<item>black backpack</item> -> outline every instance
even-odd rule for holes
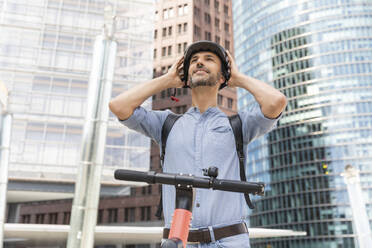
[[[245,169],[244,164],[243,140],[242,127],[242,123],[239,115],[238,114],[231,116],[228,117],[234,134],[237,154],[239,158],[240,173],[240,177],[241,181],[246,181]],[[170,132],[174,124],[182,115],[170,113],[167,117],[162,127],[162,134],[161,138],[162,146],[161,163],[163,166],[165,153],[167,139]],[[162,199],[162,191],[161,194],[160,200],[157,211],[155,216],[161,219],[161,215],[163,210]],[[246,202],[250,209],[254,209],[254,206],[249,198],[249,194],[245,193],[244,195]]]

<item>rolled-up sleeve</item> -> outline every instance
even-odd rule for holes
[[[256,105],[250,110],[239,111],[239,115],[242,121],[243,131],[243,143],[249,143],[255,139],[269,132],[275,128],[278,120],[281,116],[280,114],[276,119],[271,119],[264,116],[258,104],[254,104]]]
[[[170,112],[169,110],[161,111],[146,110],[145,108],[141,107],[137,107],[129,118],[125,120],[118,120],[125,126],[155,140],[159,145],[161,138],[161,134],[162,126],[166,118]]]

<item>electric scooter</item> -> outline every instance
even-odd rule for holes
[[[193,188],[202,188],[226,191],[244,193],[248,193],[256,195],[264,195],[264,183],[259,182],[257,183],[234,180],[230,180],[216,179],[218,175],[218,167],[211,167],[204,171],[204,175],[209,177],[197,177],[192,175],[165,173],[158,173],[153,171],[145,172],[119,169],[115,171],[115,179],[129,181],[145,182],[149,184],[153,184],[157,183],[161,184],[174,185],[176,189],[176,203],[171,226],[168,238],[163,241],[160,248],[184,248],[186,247],[192,215],[193,197]]]

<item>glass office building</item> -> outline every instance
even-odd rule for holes
[[[251,247],[357,247],[352,220],[352,215],[344,181],[340,174],[349,163],[361,171],[361,183],[370,223],[372,219],[372,44],[372,0],[328,0],[300,1],[238,0],[233,2],[235,53],[237,63],[241,72],[273,85],[287,96],[288,105],[280,120],[277,129],[248,145],[247,172],[249,181],[265,181],[267,185],[265,197],[255,198],[256,208],[250,214],[250,227],[263,227],[306,231],[308,235],[304,237],[291,237],[276,239],[251,239]],[[239,88],[238,93],[238,109],[250,108],[255,104],[252,95]]]
[[[132,1],[84,0],[35,0],[31,1],[13,0],[0,0],[0,77],[10,91],[10,108],[14,116],[11,146],[9,180],[20,180],[76,181],[77,165],[80,159],[80,146],[86,109],[88,82],[92,61],[92,55],[95,36],[102,32],[104,7],[111,3],[117,13],[117,35],[118,47],[112,96],[115,96],[138,82],[142,82],[152,78],[153,24],[154,3],[150,0]],[[111,114],[108,126],[102,182],[113,183],[113,172],[117,167],[124,168],[149,169],[149,159],[150,140],[123,127]],[[145,105],[151,109],[151,102],[147,101]]]

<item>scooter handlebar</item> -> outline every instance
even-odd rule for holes
[[[191,175],[178,174],[166,173],[157,173],[153,171],[145,172],[130,170],[119,169],[115,171],[115,179],[121,180],[143,182],[150,184],[158,183],[179,186],[199,188],[211,188],[215,190],[228,191],[232,192],[247,193],[263,195],[264,193],[264,183],[247,182],[234,180],[217,179],[206,177],[198,177]]]

